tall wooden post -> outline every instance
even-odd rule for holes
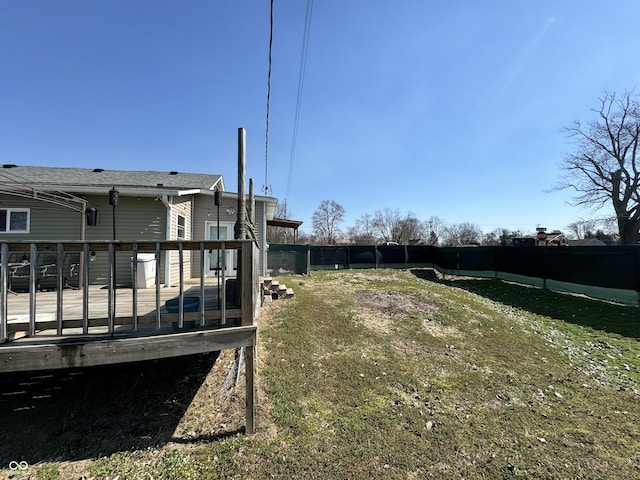
[[[238,128],[238,197],[237,220],[235,226],[235,239],[246,239],[246,210],[245,187],[246,155],[245,149],[246,141],[246,131],[242,128]],[[238,266],[238,273],[241,271],[240,266]]]
[[[256,368],[255,357],[255,351],[257,343],[257,332],[252,345],[241,350],[240,357],[244,352],[245,374],[245,399],[246,433],[251,434],[255,433],[255,402],[256,396],[255,373]],[[238,197],[237,220],[235,226],[235,239],[243,240],[247,239],[246,224],[245,172],[246,168],[246,131],[242,128],[238,128]],[[240,301],[242,320],[246,319],[248,313],[253,322],[254,309],[253,304],[253,297],[246,290],[253,291],[252,286],[247,284],[248,279],[243,279],[243,258],[247,253],[248,246],[244,245],[239,253],[237,261],[237,290]],[[251,261],[246,265],[252,265]],[[251,299],[247,300],[250,295]]]

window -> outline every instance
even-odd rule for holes
[[[13,233],[29,233],[29,215],[30,211],[27,209],[0,209],[0,232]]]
[[[177,219],[177,238],[180,239],[185,239],[186,237],[186,217],[182,215],[178,214]]]

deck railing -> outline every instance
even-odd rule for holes
[[[91,241],[87,242],[7,242],[0,244],[0,373],[80,367],[131,362],[245,347],[246,433],[254,433],[255,429],[257,322],[259,307],[258,258],[256,244],[252,241],[168,241],[158,242]],[[156,261],[164,260],[163,265],[156,266],[155,289],[138,288],[138,255],[143,252],[152,252]],[[118,252],[131,257],[131,288],[121,289],[116,280],[116,261]],[[208,279],[205,274],[207,254],[211,251],[218,251],[220,278]],[[237,269],[232,284],[225,277],[228,250],[237,250]],[[161,270],[178,268],[177,287],[162,285]],[[11,273],[20,270],[20,280],[27,282],[26,293],[11,292]],[[187,294],[199,298],[198,312],[189,312],[186,307]],[[46,272],[49,287],[54,286],[56,291],[44,292],[37,291]],[[170,297],[177,304],[175,313],[168,311],[163,301]],[[50,256],[44,272],[37,260],[43,253]],[[106,254],[107,262],[91,262],[91,258]],[[70,255],[77,257],[77,264],[66,261]],[[98,268],[105,271],[96,276]],[[50,278],[55,270],[55,282]],[[105,279],[102,285],[96,278]]]
[[[122,241],[2,242],[0,249],[0,348],[17,337],[36,339],[40,336],[53,341],[62,337],[100,338],[106,335],[157,335],[181,332],[188,327],[203,329],[253,325],[259,306],[258,274],[256,248],[254,241],[194,241],[128,242]],[[138,288],[138,278],[146,273],[140,271],[138,257],[143,252],[153,253],[156,263],[154,288]],[[116,258],[118,254],[131,258],[131,287],[124,289],[116,280]],[[206,277],[208,256],[211,251],[218,251],[220,278]],[[229,250],[237,251],[237,275],[226,277]],[[168,289],[163,278],[167,268],[178,269],[177,285]],[[24,294],[11,290],[19,269]],[[185,298],[198,297],[199,305],[196,312],[185,304]],[[169,312],[165,303],[168,296],[172,297],[176,307]],[[38,291],[45,275],[50,292]],[[106,261],[92,263],[98,254],[104,259],[106,253]],[[42,258],[47,257],[46,263],[30,260]]]

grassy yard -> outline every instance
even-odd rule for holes
[[[640,310],[636,307],[626,307],[490,280],[436,278],[431,271],[359,270],[314,273],[311,277],[290,277],[279,279],[295,290],[296,298],[266,305],[261,319],[260,372],[260,410],[257,435],[249,437],[237,434],[206,437],[201,435],[208,410],[216,401],[194,394],[194,402],[202,411],[187,413],[172,441],[142,449],[125,449],[91,461],[44,461],[29,468],[31,478],[158,479],[242,478],[396,479],[524,479],[640,479]],[[22,473],[14,473],[13,478],[28,478]],[[234,405],[242,405],[241,397],[236,396]],[[191,431],[200,433],[187,442]]]

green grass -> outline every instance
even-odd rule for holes
[[[409,478],[522,479],[640,479],[640,346],[640,311],[636,309],[494,281],[478,280],[440,281],[425,271],[320,271],[303,281],[293,277],[278,280],[295,286],[296,297],[278,305],[277,318],[260,330],[264,349],[260,379],[266,392],[260,400],[270,404],[270,416],[259,418],[258,433],[252,437],[236,436],[208,443],[120,453],[94,461],[88,467],[89,477],[140,479],[242,478],[403,479]],[[377,318],[385,318],[386,329],[371,328],[371,311],[366,315],[356,296],[363,293],[388,295],[395,309],[392,314],[380,310]],[[429,309],[401,312],[399,300],[408,298],[429,305]]]

